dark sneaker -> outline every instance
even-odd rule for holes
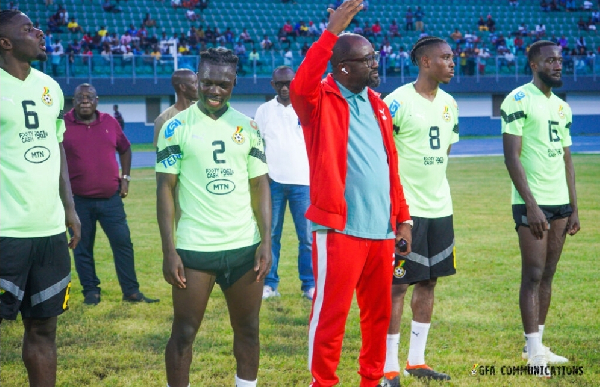
[[[161,301],[158,299],[151,299],[146,297],[143,293],[139,292],[133,294],[129,296],[123,296],[123,301],[138,303],[144,302],[145,303],[155,303]]]
[[[388,372],[390,373],[385,373],[383,378],[379,385],[379,386],[384,387],[400,387],[399,373],[397,372]]]
[[[89,305],[96,305],[100,303],[101,299],[100,294],[98,293],[88,293],[84,298],[84,304]]]
[[[451,380],[450,376],[444,373],[438,372],[434,370],[430,367],[425,364],[413,366],[410,366],[407,361],[406,369],[404,371],[404,375],[407,376],[437,380]]]

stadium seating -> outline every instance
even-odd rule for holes
[[[172,9],[170,1],[140,0],[121,1],[118,5],[124,10],[120,14],[105,13],[99,1],[65,0],[64,5],[70,16],[76,17],[82,28],[92,34],[102,25],[106,25],[109,33],[116,32],[120,36],[132,22],[138,28],[147,12],[157,21],[157,27],[149,29],[149,34],[159,36],[164,31],[170,36],[175,33],[187,32],[192,25],[218,27],[222,33],[229,26],[237,37],[245,27],[256,43],[266,34],[273,42],[277,42],[277,31],[289,19],[293,24],[300,20],[317,24],[327,15],[326,8],[334,0],[299,0],[297,4],[283,3],[278,0],[251,1],[211,0],[209,7],[201,14],[197,22],[191,22],[186,19],[184,8]],[[366,20],[370,23],[379,21],[385,35],[392,20],[396,20],[402,37],[389,38],[395,51],[402,47],[408,51],[418,38],[419,31],[404,31],[404,17],[408,7],[421,6],[425,14],[424,22],[427,33],[449,39],[449,35],[456,27],[463,33],[473,31],[485,41],[490,33],[477,31],[477,20],[490,14],[496,22],[496,33],[510,36],[521,23],[525,23],[530,31],[535,29],[536,24],[542,23],[546,25],[547,37],[564,35],[569,38],[570,47],[574,47],[575,38],[581,35],[585,36],[589,49],[596,51],[600,44],[600,34],[577,30],[577,22],[581,16],[587,21],[590,12],[541,12],[538,0],[519,0],[519,7],[513,8],[504,0],[438,0],[434,1],[400,0],[371,0],[367,11],[361,13],[356,17],[362,26]],[[57,5],[47,8],[37,0],[20,0],[20,8],[44,28],[50,15],[56,11]],[[300,37],[291,43],[296,65],[300,62],[300,48],[306,40],[309,44],[316,38],[310,37]],[[262,53],[262,60],[268,64],[265,68],[283,63],[282,54],[277,51],[272,58],[270,53]],[[65,45],[75,39],[80,39],[82,34],[65,32],[59,35]],[[383,42],[384,36],[371,39],[377,47]],[[147,68],[140,68],[141,73],[148,72]],[[493,46],[488,43],[489,47],[494,55]],[[246,44],[249,53],[252,44]],[[276,44],[275,48],[279,51],[282,47]]]

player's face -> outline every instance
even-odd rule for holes
[[[73,99],[73,104],[75,112],[78,117],[82,119],[88,119],[92,117],[96,110],[98,101],[97,98],[97,94],[95,89],[90,87],[78,87],[75,92]]]
[[[294,77],[294,72],[289,69],[283,69],[276,72],[272,77],[271,84],[280,99],[288,102],[289,98],[290,89],[289,91],[291,81]]]
[[[197,74],[190,74],[190,75],[186,77],[184,82],[183,84],[185,87],[184,97],[189,100],[193,101],[197,101],[198,99],[198,79]]]
[[[562,67],[563,61],[562,54],[562,50],[560,46],[545,46],[540,48],[540,54],[537,61],[532,66],[533,70],[537,75],[541,81],[549,87],[561,87],[563,83],[562,80]]]
[[[373,59],[376,55],[372,45],[365,39],[363,38],[357,41],[356,45],[343,63],[347,67],[349,72],[348,79],[353,87],[360,89],[367,87],[375,88],[379,86],[381,80],[380,80],[378,72],[378,61]]]
[[[2,40],[7,39],[10,43],[12,51],[12,55],[17,59],[24,62],[30,62],[36,60],[45,61],[47,58],[44,35],[42,31],[34,27],[31,21],[25,14],[22,13],[12,18],[10,25],[5,27],[8,35],[6,38],[1,38]],[[3,46],[9,42],[1,42]]]
[[[438,83],[448,84],[454,75],[454,62],[453,58],[454,56],[452,50],[448,44],[437,44],[430,48],[428,55],[430,58],[430,74]]]
[[[236,75],[236,68],[232,65],[217,65],[209,63],[205,63],[199,67],[198,80],[199,85],[198,92],[198,103],[210,114],[216,114],[226,109],[229,100],[235,83]]]

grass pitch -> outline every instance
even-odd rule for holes
[[[567,241],[554,283],[553,301],[546,325],[543,343],[572,360],[569,364],[583,367],[583,375],[558,376],[548,381],[529,376],[501,375],[501,367],[523,365],[520,356],[523,340],[518,301],[520,274],[520,257],[510,209],[510,182],[501,157],[451,159],[448,174],[454,200],[455,226],[457,246],[457,275],[438,281],[434,314],[426,352],[426,361],[436,369],[451,374],[452,381],[426,383],[402,377],[402,386],[600,386],[600,317],[597,287],[600,277],[597,260],[600,249],[600,227],[596,221],[600,216],[600,155],[575,155],[582,232]],[[155,213],[155,173],[150,169],[134,170],[126,207],[136,255],[136,268],[142,292],[162,299],[159,304],[133,305],[122,303],[108,242],[103,233],[98,233],[95,252],[97,272],[102,281],[102,302],[96,307],[85,306],[74,265],[70,309],[58,319],[58,386],[165,386],[164,351],[170,332],[172,309],[169,287],[162,277],[160,241]],[[261,313],[261,363],[259,374],[259,386],[307,386],[311,379],[306,367],[307,351],[307,325],[311,303],[301,297],[296,265],[297,244],[291,217],[287,215],[282,244],[280,299],[264,301]],[[232,355],[232,335],[223,295],[217,285],[195,343],[191,375],[191,386],[234,386],[235,362]],[[6,387],[27,386],[26,372],[20,358],[23,327],[20,320],[0,324],[0,385]],[[349,316],[341,361],[338,370],[342,386],[359,386],[357,358],[360,344],[358,308],[354,305]],[[400,363],[406,362],[411,313],[407,304],[401,328]],[[470,376],[474,363],[495,367],[496,375]]]

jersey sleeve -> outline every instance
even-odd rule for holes
[[[131,145],[124,132],[118,124],[118,121],[115,129],[117,132],[117,146],[116,148],[119,154],[123,154],[124,153],[129,149],[130,149]]]
[[[565,147],[569,147],[572,145],[572,141],[570,133],[570,129],[572,124],[572,112],[569,106],[567,105],[565,111],[566,109],[565,116],[566,123],[563,128],[561,125],[562,132],[560,138],[561,136],[561,144],[563,148]]]
[[[526,97],[523,91],[519,91],[516,93],[511,93],[506,97],[501,106],[502,128],[502,133],[512,134],[513,135],[522,136],[523,127],[527,116],[526,111],[526,102],[524,101]]]
[[[457,104],[454,98],[451,98],[451,104],[453,113],[454,121],[454,125],[452,130],[452,134],[450,140],[450,144],[453,144],[459,141],[459,109]]]
[[[390,114],[392,118],[392,125],[399,128],[400,126],[400,118],[401,114],[399,114],[399,110],[401,107],[401,102],[399,102],[396,98],[396,93],[392,93],[385,98],[384,101],[387,104],[390,111]]]
[[[155,171],[162,173],[179,174],[181,167],[181,161],[183,154],[181,148],[184,128],[180,120],[176,118],[173,118],[165,123],[159,133],[157,145],[157,154]]]
[[[62,92],[63,91],[60,91],[59,96],[59,105],[60,109],[57,116],[56,121],[56,136],[59,143],[63,142],[63,139],[66,128],[64,120],[64,96]]]
[[[259,129],[252,129],[250,134],[251,146],[248,156],[247,162],[248,174],[248,178],[251,179],[268,173],[268,168],[266,162],[266,157],[264,151],[264,143],[261,135]]]

